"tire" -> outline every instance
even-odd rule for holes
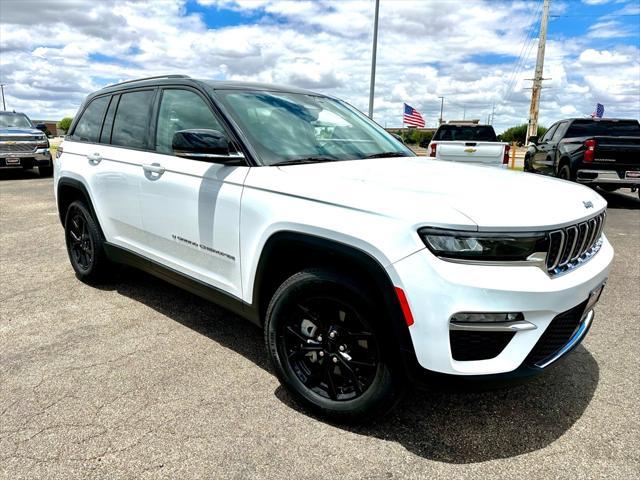
[[[557,176],[559,178],[570,181],[571,179],[571,171],[569,165],[565,164],[559,168]]]
[[[51,177],[53,174],[53,166],[51,165],[49,166],[39,166],[38,169],[39,176],[44,178],[47,177]]]
[[[531,166],[530,162],[530,158],[527,156],[525,156],[524,161],[524,165],[523,169],[526,173],[527,172],[533,173],[534,171]]]
[[[319,269],[308,269],[295,274],[289,278],[277,289],[268,306],[265,324],[265,343],[276,374],[282,384],[298,402],[316,414],[331,421],[350,423],[362,422],[385,415],[398,403],[404,391],[404,380],[389,360],[394,358],[379,326],[370,320],[381,317],[369,294],[354,280],[331,270]]]
[[[86,206],[82,201],[74,201],[69,206],[65,215],[65,240],[70,261],[78,279],[89,284],[98,284],[107,281],[110,277],[112,266],[104,251],[104,239],[96,221]]]

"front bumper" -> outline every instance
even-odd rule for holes
[[[614,170],[594,170],[582,169],[577,171],[576,179],[578,183],[587,184],[602,184],[626,186],[633,186],[640,185],[640,177],[632,177],[628,178],[625,176],[625,172],[618,172]]]
[[[9,153],[0,151],[0,169],[16,169],[31,168],[41,166],[52,166],[52,156],[49,148],[38,148],[30,152]]]
[[[586,263],[564,275],[553,278],[536,266],[501,266],[458,264],[441,260],[424,249],[389,266],[389,273],[396,285],[404,290],[415,322],[409,329],[412,344],[418,364],[424,369],[444,374],[470,376],[498,376],[509,372],[522,371],[532,374],[554,362],[539,364],[526,361],[554,319],[586,302],[592,292],[607,279],[614,250],[603,235],[603,242],[599,252]],[[525,321],[536,328],[517,330],[495,357],[481,360],[455,360],[452,351],[450,337],[452,315],[461,312],[522,312]],[[556,360],[578,344],[587,332],[593,317],[589,310],[579,312],[580,331],[562,346],[562,351]]]

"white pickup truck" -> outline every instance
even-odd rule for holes
[[[489,125],[476,125],[444,124],[438,128],[428,146],[428,155],[439,160],[469,163],[507,168],[509,160],[510,145],[506,143],[498,142],[494,129]]]

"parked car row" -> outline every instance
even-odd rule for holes
[[[637,120],[621,119],[573,118],[558,121],[552,125],[542,138],[530,137],[524,161],[524,171],[553,176],[587,185],[599,187],[610,192],[626,186],[640,193],[640,124]],[[488,125],[443,124],[437,130],[427,147],[428,156],[438,160],[506,167],[509,160],[510,146],[506,143],[499,142],[492,127]]]
[[[339,421],[372,420],[395,406],[407,386],[443,377],[509,379],[536,375],[561,359],[583,340],[594,319],[594,310],[609,273],[614,251],[603,232],[606,213],[606,200],[590,189],[537,176],[450,162],[436,162],[417,157],[397,139],[345,102],[301,89],[246,83],[203,81],[175,75],[120,83],[91,94],[81,107],[55,159],[54,189],[70,262],[79,279],[90,284],[106,281],[114,263],[130,264],[216,302],[263,328],[267,352],[277,376],[297,401],[319,414]],[[453,159],[473,157],[503,163],[505,145],[494,145],[495,133],[486,128],[462,129],[445,127],[436,137],[434,150]]]

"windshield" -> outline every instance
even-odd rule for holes
[[[2,112],[0,115],[0,128],[33,128],[32,124],[26,115],[18,113],[12,113]]]
[[[434,136],[433,140],[454,141],[485,141],[494,142],[498,140],[492,126],[473,126],[451,125],[441,125]]]
[[[279,92],[257,91],[218,90],[216,92],[230,114],[239,125],[260,157],[261,163],[268,165],[298,162],[350,160],[379,156],[415,156],[410,150],[383,129],[363,115],[344,103],[324,96]]]
[[[565,137],[569,138],[573,137],[596,136],[640,136],[640,123],[637,121],[608,121],[578,120],[572,123]]]

